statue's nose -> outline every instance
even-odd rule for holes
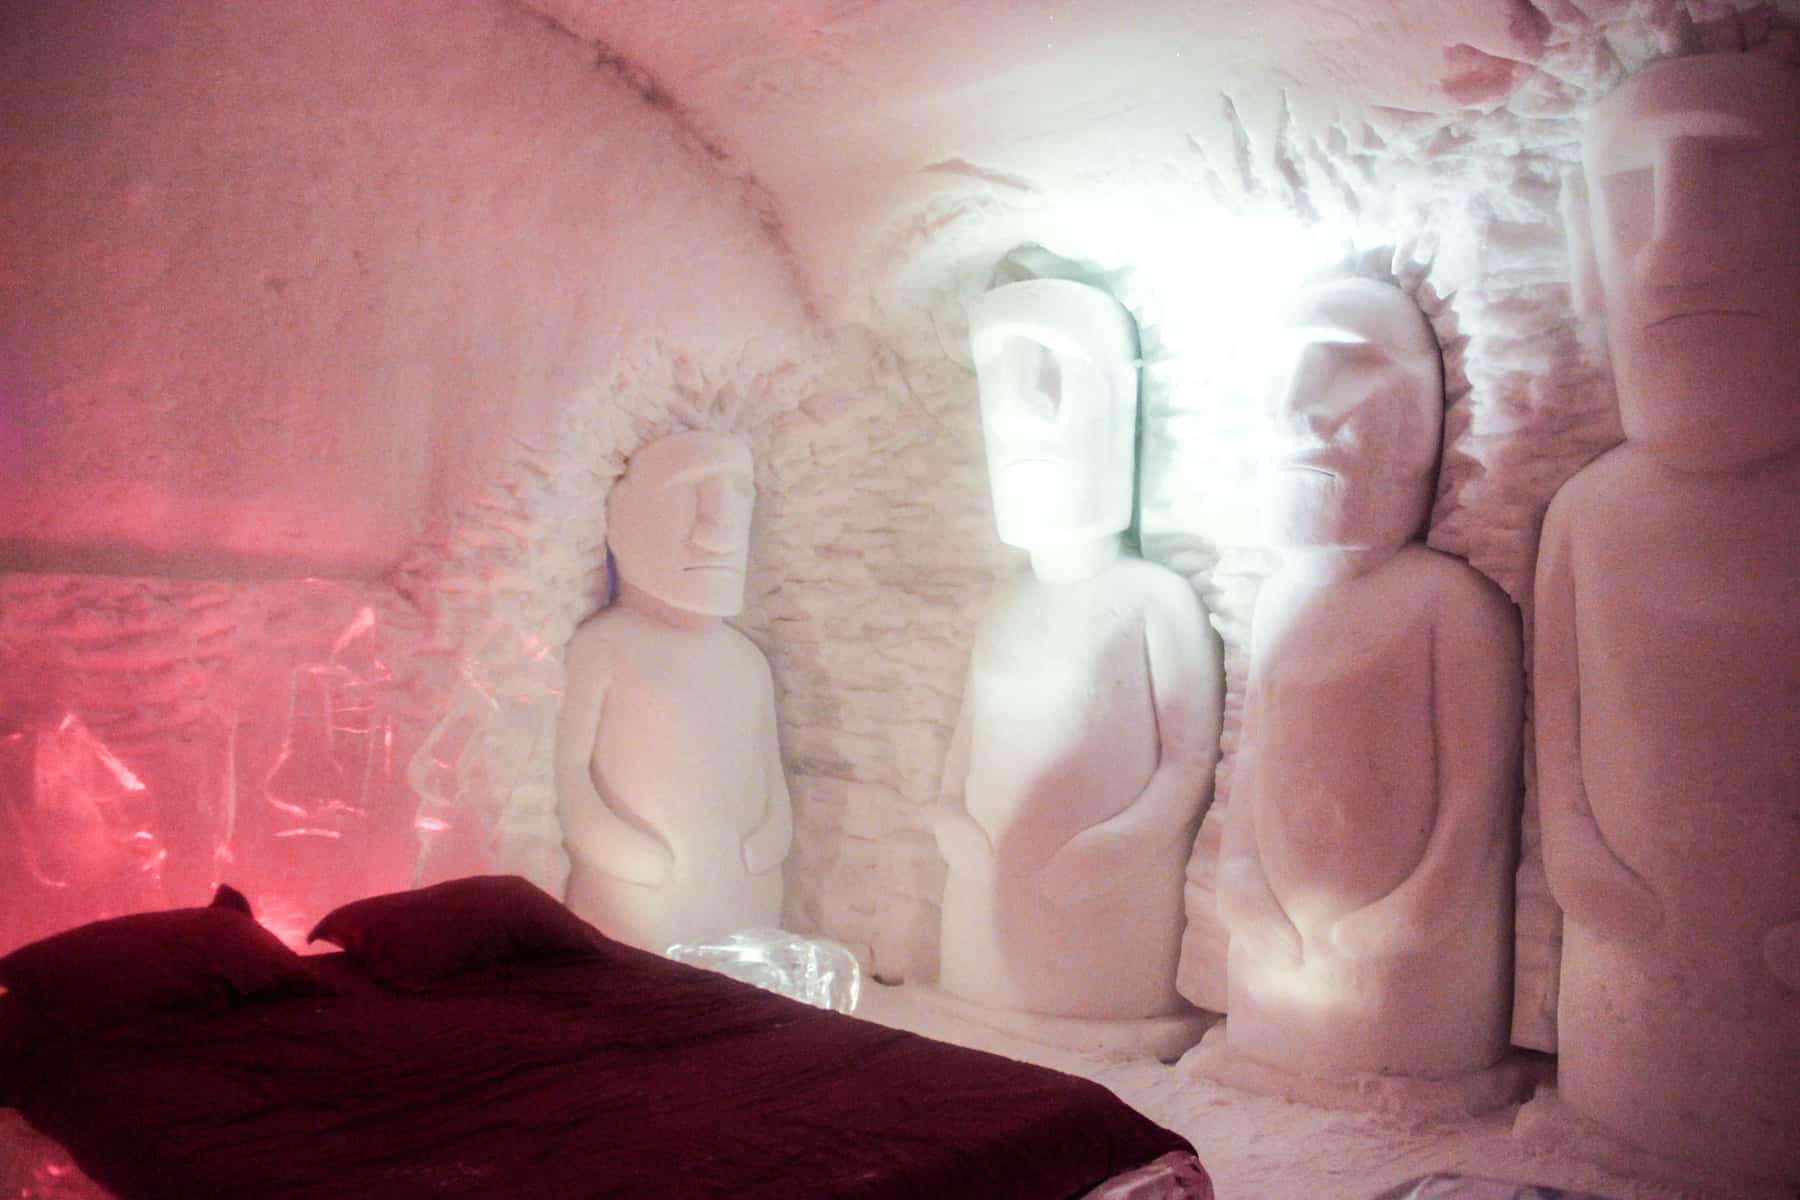
[[[1637,268],[1644,283],[1661,288],[1691,287],[1709,283],[1725,274],[1731,266],[1732,232],[1727,226],[1724,204],[1727,199],[1713,170],[1703,141],[1692,137],[1677,137],[1670,142],[1657,163],[1655,175],[1655,231],[1651,240],[1640,253]]]
[[[716,553],[724,553],[735,549],[739,533],[739,521],[726,493],[725,484],[719,480],[707,480],[700,488],[695,522],[689,539],[697,548]]]

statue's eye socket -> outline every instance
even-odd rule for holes
[[[1031,372],[1025,394],[1028,410],[1032,415],[1048,420],[1055,420],[1059,414],[1062,396],[1062,368],[1054,355],[1040,348],[1036,355],[1035,371]]]
[[[1655,225],[1656,194],[1654,168],[1647,166],[1609,173],[1601,181],[1601,201],[1608,225],[1619,236],[1633,241],[1649,236]]]

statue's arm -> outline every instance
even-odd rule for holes
[[[1055,903],[1068,905],[1103,893],[1130,877],[1147,845],[1182,837],[1190,841],[1209,799],[1223,705],[1219,647],[1197,598],[1186,581],[1172,575],[1146,608],[1144,643],[1158,743],[1158,762],[1137,797],[1113,816],[1076,834],[1050,857],[1042,877],[1042,888]]]
[[[1216,904],[1220,920],[1232,938],[1250,945],[1257,957],[1297,966],[1302,958],[1302,938],[1266,879],[1256,838],[1254,813],[1260,782],[1257,777],[1258,731],[1255,727],[1255,681],[1245,702],[1245,720],[1234,765],[1231,803],[1223,821],[1216,877]]]
[[[1523,706],[1522,654],[1517,612],[1498,590],[1484,583],[1477,589],[1449,588],[1442,595],[1432,624],[1430,717],[1433,727],[1436,810],[1433,827],[1420,859],[1409,876],[1385,896],[1335,922],[1330,936],[1339,952],[1352,956],[1397,955],[1424,951],[1457,934],[1479,894],[1475,882],[1496,855],[1512,861]]]
[[[994,850],[991,838],[967,807],[965,792],[971,749],[971,684],[966,682],[961,704],[949,744],[942,774],[938,802],[934,814],[934,833],[940,852],[952,870],[968,873],[991,862]]]
[[[1661,927],[1662,905],[1647,884],[1615,855],[1598,826],[1585,794],[1581,763],[1578,625],[1572,565],[1569,489],[1565,486],[1550,506],[1542,534],[1534,591],[1533,708],[1539,810],[1546,875],[1552,894],[1568,918],[1614,938],[1642,939]]]
[[[673,863],[672,853],[662,841],[615,813],[598,793],[591,774],[591,764],[613,671],[612,647],[599,627],[591,622],[577,630],[567,649],[564,699],[555,738],[554,757],[557,810],[566,848],[575,863],[636,884],[655,885],[665,880]]]
[[[793,822],[791,800],[780,754],[773,684],[763,664],[762,756],[764,765],[763,780],[765,811],[759,823],[745,838],[741,848],[744,865],[751,874],[762,874],[778,868],[787,857],[793,839]]]

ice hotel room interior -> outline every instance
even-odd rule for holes
[[[1800,0],[0,0],[0,1193],[17,1200],[536,1197],[1073,1200],[1792,1200],[1800,1186]]]

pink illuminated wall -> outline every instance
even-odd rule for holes
[[[685,150],[588,47],[502,4],[413,3],[186,0],[155,4],[51,0],[6,6],[0,18],[0,111],[7,113],[0,230],[0,566],[202,576],[322,575],[376,577],[499,467],[511,433],[540,425],[562,404],[608,378],[631,343],[661,338],[675,349],[697,321],[688,297],[737,273],[742,237],[720,237],[716,213],[737,199],[670,176]]]
[[[604,495],[634,422],[656,423],[673,394],[728,379],[751,342],[806,329],[805,308],[777,246],[703,149],[591,47],[507,5],[440,0],[167,0],[161,3],[52,0],[0,6],[0,520],[0,949],[96,915],[202,901],[215,880],[239,883],[271,926],[292,937],[342,899],[470,871],[513,868],[557,887],[559,842],[535,750],[559,697],[561,644],[598,601]]]
[[[415,856],[414,803],[397,768],[420,740],[406,695],[431,689],[430,664],[416,660],[407,678],[396,678],[385,659],[419,624],[405,609],[340,584],[300,581],[253,586],[85,576],[6,577],[0,628],[0,881],[0,942],[11,944],[95,915],[202,901],[216,880],[235,879],[260,895],[264,918],[286,936],[300,934],[315,906],[380,885],[401,886]]]

